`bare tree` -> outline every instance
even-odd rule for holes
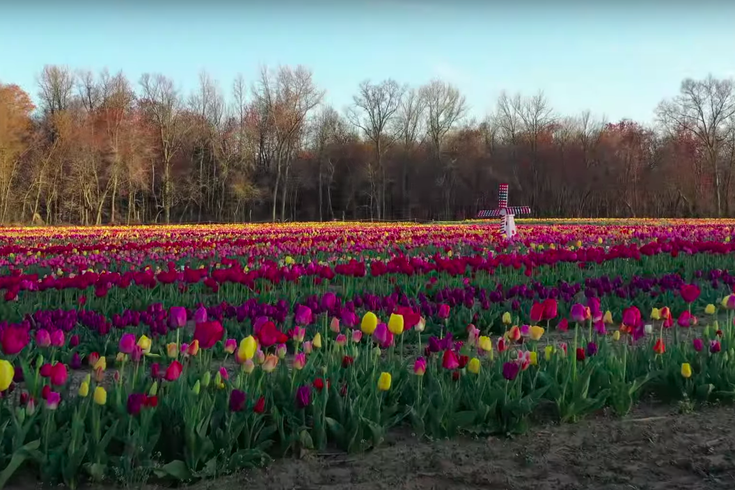
[[[401,196],[404,219],[410,219],[411,208],[409,198],[409,158],[412,153],[417,142],[424,129],[424,118],[426,107],[426,101],[421,95],[420,91],[413,88],[408,90],[403,98],[396,114],[395,123],[395,132],[401,140],[403,147],[403,151],[401,169]]]
[[[349,107],[347,111],[348,120],[354,125],[359,128],[374,146],[375,154],[374,163],[368,169],[371,186],[371,215],[373,203],[375,205],[378,219],[382,219],[386,214],[386,185],[385,170],[383,162],[384,154],[395,138],[386,132],[392,120],[400,106],[403,95],[406,89],[394,80],[389,79],[374,85],[368,79],[360,83],[358,95],[353,96],[353,106]]]
[[[299,143],[307,116],[323,99],[324,91],[318,90],[314,84],[311,71],[300,65],[295,68],[280,66],[274,77],[266,67],[262,67],[260,80],[254,91],[254,97],[264,111],[264,116],[270,124],[274,138],[274,153],[273,158],[276,176],[273,188],[272,221],[276,220],[279,189],[282,191],[281,204],[281,220],[285,219],[285,201],[287,196],[289,171],[295,150]]]
[[[433,80],[420,89],[420,94],[426,105],[426,129],[428,138],[432,148],[437,166],[443,170],[437,182],[444,195],[444,214],[449,219],[455,176],[454,165],[456,160],[452,159],[443,160],[442,155],[442,146],[447,134],[465,115],[468,109],[465,98],[460,93],[458,89],[450,84],[439,80]]]
[[[140,82],[145,111],[155,127],[157,144],[163,169],[161,198],[165,222],[170,223],[171,210],[174,204],[174,183],[172,174],[174,157],[181,148],[184,139],[191,129],[191,125],[184,118],[182,112],[182,102],[172,80],[160,74],[152,75],[146,73],[141,77]],[[155,183],[155,163],[152,167],[152,187]]]
[[[553,113],[543,92],[540,92],[535,95],[525,99],[520,109],[520,116],[523,123],[523,132],[529,149],[532,179],[531,198],[531,205],[535,206],[540,195],[544,193],[546,182],[543,182],[540,176],[541,172],[539,157],[539,141],[542,134],[548,131],[551,125],[555,120]]]
[[[732,79],[719,80],[710,75],[703,80],[686,79],[682,82],[679,95],[670,100],[661,102],[656,110],[657,117],[662,124],[671,131],[685,131],[693,134],[703,146],[706,154],[705,158],[711,170],[714,181],[717,216],[722,216],[722,204],[724,189],[723,169],[721,163],[721,154],[722,147],[727,138],[728,124],[731,118],[735,116],[735,94]]]

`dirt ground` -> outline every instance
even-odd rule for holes
[[[409,434],[394,435],[384,447],[362,455],[330,454],[312,454],[298,460],[290,459],[278,461],[268,468],[196,484],[192,488],[198,490],[232,490],[246,488],[277,490],[344,490],[514,489],[553,490],[592,489],[689,490],[735,488],[735,409],[731,407],[714,407],[688,414],[679,414],[674,407],[639,409],[624,420],[601,416],[575,424],[538,427],[515,439],[492,438],[480,440],[460,439],[416,442]]]

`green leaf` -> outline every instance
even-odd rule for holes
[[[12,476],[22,465],[32,452],[36,450],[40,447],[40,439],[26,444],[14,453],[9,463],[6,467],[0,474],[0,489],[4,488],[4,487]]]
[[[191,479],[192,475],[185,462],[181,460],[174,460],[160,468],[155,470],[155,474],[160,478],[170,477],[181,482]]]

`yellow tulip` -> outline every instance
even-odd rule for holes
[[[151,339],[144,335],[142,335],[139,339],[137,343],[138,346],[140,347],[144,354],[148,354],[150,351],[152,343]]]
[[[683,377],[688,379],[692,376],[692,372],[691,365],[688,363],[683,363],[681,366],[681,374]]]
[[[472,358],[468,363],[467,367],[468,371],[469,371],[474,374],[479,374],[481,366],[480,360],[477,358]]]
[[[550,345],[547,345],[544,349],[545,356],[545,360],[548,361],[550,360],[552,355],[554,351],[554,347]]]
[[[617,330],[613,333],[612,337],[614,341],[618,341],[620,338],[620,332],[621,331]]]
[[[382,372],[379,378],[377,387],[381,391],[388,391],[390,388],[392,379],[391,374],[386,372]]]
[[[650,318],[653,320],[660,320],[661,318],[661,313],[659,309],[657,308],[652,308],[651,315],[650,313]]]
[[[607,310],[604,315],[603,318],[603,322],[606,324],[613,324],[613,320],[611,311],[609,310]]]
[[[367,312],[363,317],[361,323],[361,329],[364,334],[368,335],[372,335],[377,327],[378,321],[377,316],[372,312]]]
[[[540,339],[543,335],[545,331],[546,330],[542,327],[538,326],[531,326],[529,331],[530,337],[532,340],[536,341]]]
[[[508,325],[510,325],[512,322],[512,318],[510,312],[504,312],[501,318],[503,324]]]
[[[478,341],[478,345],[481,350],[487,352],[492,352],[493,348],[492,342],[490,338],[487,336],[480,336]]]
[[[98,370],[102,371],[106,370],[106,357],[100,357],[96,363],[94,364],[93,368],[96,372]]]
[[[714,315],[716,311],[715,305],[712,304],[708,304],[705,309],[705,314],[710,315]]]
[[[107,400],[107,394],[106,390],[102,387],[101,386],[97,386],[94,391],[93,398],[94,402],[98,405],[105,405]]]
[[[535,366],[536,365],[538,364],[538,359],[537,352],[535,351],[531,351],[530,353],[529,351],[529,356],[530,364]]]
[[[404,317],[399,314],[391,314],[388,324],[388,328],[391,333],[395,335],[401,335],[404,330]]]
[[[172,342],[168,343],[166,347],[167,355],[170,358],[175,358],[178,356],[179,348],[177,344],[178,343]]]
[[[14,375],[15,373],[14,368],[11,363],[5,360],[0,360],[0,392],[7,390],[13,381]]]
[[[251,335],[242,340],[239,345],[238,354],[239,359],[243,361],[253,358],[257,350],[257,342],[254,337]]]
[[[312,343],[313,347],[318,349],[322,347],[322,338],[319,332],[317,332],[312,341]]]
[[[89,393],[89,383],[85,382],[82,382],[78,390],[78,395],[83,398],[87,397]]]

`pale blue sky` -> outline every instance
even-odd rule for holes
[[[389,77],[416,86],[438,76],[459,86],[472,108],[471,115],[479,118],[492,109],[501,90],[531,94],[542,88],[557,111],[568,116],[589,109],[614,121],[624,117],[651,122],[654,107],[661,99],[675,94],[683,77],[735,77],[735,2],[702,0],[695,2],[631,1],[603,1],[600,8],[579,0],[548,1],[519,0],[514,8],[497,1],[463,0],[346,0],[342,1],[242,0],[237,8],[234,0],[182,1],[165,0],[104,2],[87,0],[45,1],[0,0],[0,82],[19,84],[36,98],[36,77],[44,64],[65,64],[74,68],[123,70],[135,83],[143,72],[161,72],[173,78],[185,93],[195,87],[199,70],[205,69],[228,91],[238,71],[251,81],[261,65],[302,64],[312,68],[316,82],[327,91],[327,100],[339,109],[349,103],[358,83],[365,78],[378,80]]]

